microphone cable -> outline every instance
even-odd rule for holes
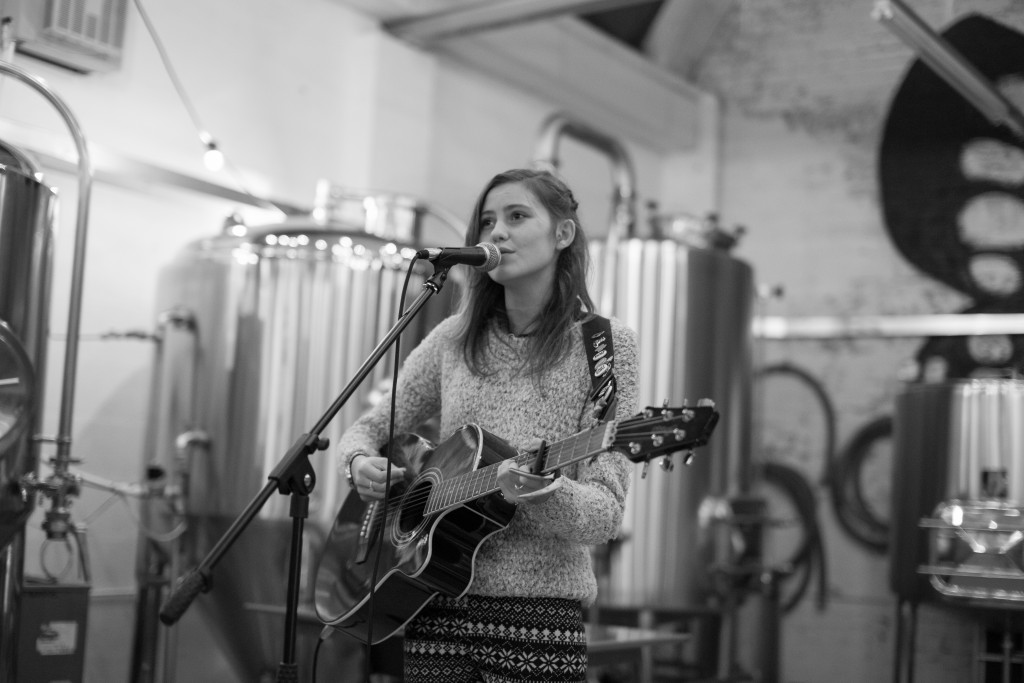
[[[370,683],[371,677],[373,626],[375,603],[375,588],[379,573],[384,534],[388,521],[391,488],[392,458],[391,450],[394,442],[397,385],[401,354],[400,350],[401,332],[395,336],[394,349],[394,364],[391,381],[391,394],[389,412],[389,428],[386,477],[383,504],[383,519],[373,527],[371,541],[375,546],[374,560],[368,586],[368,621],[366,642],[364,643],[363,672],[362,678],[365,683]],[[401,291],[397,319],[401,320],[405,313],[405,303],[411,278],[415,264],[421,257],[414,256],[406,272]],[[316,683],[317,675],[317,664],[321,647],[326,638],[320,637],[315,645],[312,660],[312,683]],[[350,495],[359,495],[352,491]]]
[[[393,460],[391,451],[394,443],[397,385],[400,361],[400,344],[401,332],[396,337],[394,345],[394,365],[392,375],[391,397],[389,409],[389,425],[386,476],[383,503],[383,518],[374,530],[375,556],[369,584],[368,622],[364,661],[364,680],[369,683],[371,674],[374,612],[375,608],[375,589],[379,573],[384,534],[388,524],[388,516],[390,504],[391,479]],[[405,314],[405,302],[413,269],[419,257],[415,255],[407,270],[399,300],[398,318],[400,321]]]

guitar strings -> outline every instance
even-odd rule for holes
[[[456,493],[467,487],[475,491],[473,496],[457,496],[455,500],[439,505],[440,509],[496,491],[498,487],[490,485],[488,490],[478,491],[481,478],[489,483],[497,469],[497,463],[443,481],[423,491],[416,491],[402,499],[402,503],[411,507],[421,504],[432,496],[437,498]],[[554,463],[553,470],[567,463],[587,458],[589,454],[597,455],[607,449],[601,448],[594,450],[590,445],[596,435],[600,437],[603,446],[605,425],[600,425],[573,438],[550,445],[546,460],[547,464]],[[638,437],[655,436],[648,430],[637,427],[650,422],[664,422],[663,418],[649,418],[645,420],[632,420],[626,429],[617,429],[616,440],[624,438],[628,441]],[[514,458],[521,464],[527,464],[521,459],[526,455],[530,461],[537,455],[532,452],[518,451]],[[585,433],[590,439],[580,448],[581,438]],[[567,449],[570,454],[565,463],[562,462],[562,456]],[[567,446],[569,441],[573,442],[572,447]]]
[[[432,497],[436,500],[456,494],[455,499],[441,504],[440,509],[476,498],[500,489],[496,486],[497,470],[500,463],[493,464],[442,481],[431,487],[425,487],[425,491],[415,490],[401,499],[403,507],[416,507]],[[579,443],[584,435],[588,436],[587,442],[592,441],[595,435],[600,436],[602,443],[606,426],[602,425],[581,433],[564,441],[549,445],[545,453],[546,464],[555,463],[554,470],[562,464],[563,453],[568,449],[572,454],[583,450],[581,455],[568,457],[567,462],[585,458],[590,453],[598,454],[605,449],[595,451],[586,443],[581,450]],[[520,465],[531,464],[536,457],[536,452],[518,450],[516,456],[511,457]],[[474,495],[467,497],[458,493],[467,489],[472,490]],[[479,490],[482,483],[487,490]],[[574,444],[569,447],[570,440]]]
[[[496,475],[499,462],[462,474],[427,487],[422,487],[389,502],[384,517],[390,517],[393,513],[425,505],[432,497],[436,499],[466,489],[478,489],[481,483],[486,484],[487,491],[474,490],[474,494],[468,498],[457,496],[455,500],[440,505],[436,511],[497,491]],[[608,449],[601,448],[595,451],[589,446],[594,436],[600,436],[603,445],[607,422],[568,439],[549,445],[545,455],[545,464],[554,469],[585,458],[590,454],[598,455]],[[637,418],[618,423],[614,441],[629,441],[655,435],[644,425],[668,422],[666,417],[657,416],[648,418]],[[536,457],[536,452],[518,451],[513,458],[520,465],[531,463]],[[581,455],[575,455],[581,450],[579,443],[585,442]],[[561,461],[567,450],[569,455],[565,462]]]

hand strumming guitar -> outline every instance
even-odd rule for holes
[[[357,453],[351,457],[349,464],[350,484],[363,501],[380,500],[384,498],[385,486],[387,479],[387,459],[380,456],[373,456],[362,453]],[[404,481],[406,471],[405,467],[392,466],[391,473],[391,482],[392,488],[398,483]]]

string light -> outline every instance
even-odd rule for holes
[[[229,163],[220,147],[202,124],[198,113],[186,92],[172,64],[168,54],[155,28],[140,0],[134,0],[135,5],[144,24],[153,41],[165,69],[197,132],[200,141],[204,149],[203,154],[204,165],[211,171],[218,171],[226,167],[232,171],[236,182],[244,193],[262,203],[270,203],[257,197],[250,192],[243,181],[239,172]]]
[[[215,172],[222,170],[225,164],[225,159],[223,154],[210,134],[206,131],[200,131],[199,136],[206,149],[203,156],[205,166],[210,170]]]

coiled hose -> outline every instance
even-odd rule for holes
[[[878,554],[885,554],[888,549],[889,523],[872,512],[866,501],[861,483],[861,472],[871,453],[871,447],[878,441],[891,438],[893,431],[893,418],[887,415],[876,418],[862,426],[831,464],[828,480],[837,517],[844,530],[855,540],[868,549]]]
[[[765,484],[781,491],[792,503],[800,518],[804,532],[802,540],[792,555],[781,563],[790,570],[783,573],[781,581],[787,588],[787,596],[780,605],[783,613],[788,613],[801,601],[809,588],[813,577],[817,575],[818,585],[817,606],[822,610],[827,604],[827,565],[823,538],[817,515],[817,503],[811,484],[798,470],[786,465],[768,462],[758,465],[760,478]]]
[[[776,374],[789,375],[801,381],[812,393],[821,407],[825,424],[825,443],[823,461],[822,483],[829,489],[833,510],[842,529],[854,540],[872,552],[883,554],[888,550],[888,523],[872,512],[866,501],[861,483],[861,471],[871,453],[871,447],[878,441],[892,436],[893,422],[891,416],[882,416],[865,424],[842,450],[837,453],[835,411],[828,395],[819,381],[808,372],[790,363],[781,363],[765,367],[757,373],[758,377]]]

